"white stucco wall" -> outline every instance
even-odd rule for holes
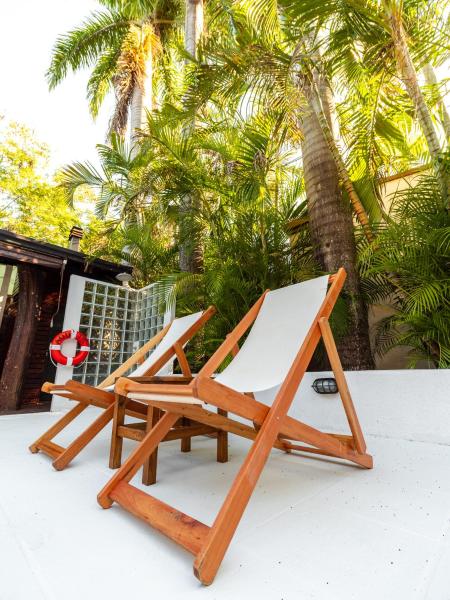
[[[450,445],[450,370],[381,370],[372,371],[346,372],[346,378],[364,433],[382,437],[406,439]],[[318,395],[311,386],[315,378],[333,375],[329,373],[306,373],[290,411],[291,415],[309,424],[331,432],[341,432],[349,430],[339,395]],[[271,402],[275,396],[276,390],[256,395],[258,399],[267,403]]]

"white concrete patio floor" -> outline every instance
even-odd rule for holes
[[[331,460],[273,452],[213,585],[206,589],[192,574],[192,556],[117,506],[105,511],[96,504],[96,494],[113,473],[107,467],[109,427],[63,472],[54,471],[47,456],[28,453],[27,445],[60,416],[52,413],[0,417],[0,600],[59,600],[139,598],[201,599],[340,600],[359,599],[370,600],[450,600],[450,446],[440,443],[367,435],[368,449],[375,457],[375,468],[370,472]],[[207,438],[194,438],[191,454],[180,454],[178,442],[163,443],[160,450],[159,480],[150,493],[210,525],[247,450],[248,442],[230,435],[230,461],[226,464],[215,463],[215,442]],[[59,439],[64,443],[94,414],[95,408]],[[133,482],[139,486],[140,472]]]

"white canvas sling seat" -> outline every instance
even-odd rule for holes
[[[214,307],[210,307],[206,310],[194,313],[174,320],[166,326],[96,387],[70,380],[64,384],[54,384],[47,382],[42,386],[43,391],[61,396],[76,401],[77,405],[64,416],[30,446],[31,452],[44,452],[53,458],[53,466],[58,470],[65,468],[73,459],[106,425],[113,418],[114,408],[114,381],[128,371],[131,378],[145,376],[159,378],[163,380],[172,379],[176,381],[178,376],[168,376],[175,358],[178,359],[185,380],[192,380],[192,374],[183,349],[189,341],[215,313]],[[105,409],[92,424],[65,449],[51,440],[90,405]],[[134,401],[128,405],[127,414],[140,419],[147,419],[148,410],[146,406]]]
[[[328,285],[328,275],[315,279],[267,292],[252,328],[240,350],[230,363],[220,374],[215,376],[215,381],[239,392],[253,393],[275,388],[283,382],[299,348],[299,341],[304,339],[325,297]],[[180,396],[165,396],[159,393],[148,394],[130,391],[126,396],[131,399],[181,402]],[[199,399],[185,397],[184,402],[202,405],[206,403]]]
[[[345,280],[346,272],[342,267],[337,273],[264,293],[190,383],[177,386],[169,384],[159,386],[133,381],[124,377],[118,379],[115,388],[118,398],[139,399],[164,413],[98,495],[98,503],[107,509],[115,502],[195,555],[194,573],[203,584],[211,584],[272,449],[310,453],[342,458],[364,468],[373,468],[372,457],[367,453],[364,439],[347,385],[329,323],[329,318]],[[213,524],[208,526],[136,488],[130,481],[181,415],[251,440],[252,445]],[[322,338],[336,381],[351,433],[350,435],[323,432],[289,416],[288,412],[317,345]],[[271,407],[257,400],[253,393],[279,387]],[[223,371],[214,377],[220,366],[230,354],[235,356]],[[235,354],[237,343],[248,332],[240,350]],[[229,418],[231,412],[250,424]],[[212,411],[209,407],[217,407],[218,413]]]

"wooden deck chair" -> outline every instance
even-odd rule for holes
[[[145,376],[156,384],[171,381],[178,385],[180,381],[189,382],[193,377],[183,348],[194,335],[199,331],[215,312],[215,307],[209,307],[207,310],[176,319],[166,326],[96,387],[70,380],[65,385],[45,383],[42,388],[44,392],[53,393],[77,401],[76,405],[34,442],[30,447],[30,451],[34,453],[41,451],[53,458],[53,467],[58,470],[64,469],[80,452],[107,424],[114,416],[114,381],[142,361],[129,376],[136,378]],[[51,440],[90,405],[102,408],[102,413],[74,440],[65,449]],[[168,439],[182,439],[182,450],[189,450],[190,437],[211,432],[211,428],[195,428],[184,418],[185,428],[179,427],[167,434]],[[149,421],[152,426],[151,409],[145,404],[133,400],[127,407],[127,414],[144,421],[140,429],[145,429]],[[145,484],[153,483],[156,477],[156,454],[148,460],[148,468],[142,479]],[[176,357],[180,365],[184,377],[160,375],[161,374]],[[216,436],[218,441],[218,457],[224,463],[227,458],[227,442],[221,430]],[[110,456],[110,467],[120,466],[118,454],[118,443],[114,447],[114,462]],[[141,424],[130,425],[130,429],[138,430]],[[144,360],[145,355],[154,348],[153,352]]]
[[[115,502],[178,543],[195,556],[194,573],[204,585],[212,582],[273,447],[289,452],[294,450],[342,458],[366,468],[372,468],[372,457],[366,453],[366,445],[348,389],[328,320],[346,277],[345,269],[340,269],[335,275],[322,277],[273,291],[264,293],[190,384],[182,386],[139,384],[122,377],[116,382],[115,393],[132,401],[141,400],[166,412],[98,495],[99,504],[107,509]],[[180,415],[253,440],[252,445],[212,526],[206,525],[134,487],[130,481]],[[351,432],[349,436],[324,433],[287,415],[289,409],[318,342],[322,338],[335,376]],[[241,349],[227,367],[213,380],[212,375],[253,323],[252,327]],[[271,407],[259,402],[250,393],[272,388],[281,385]],[[207,404],[249,420],[249,425],[210,411]]]

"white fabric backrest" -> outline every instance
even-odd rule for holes
[[[324,276],[271,291],[266,295],[257,317],[240,351],[228,366],[216,377],[216,381],[240,392],[258,392],[280,385],[284,380],[326,296],[329,276]]]
[[[202,315],[202,311],[184,317],[175,319],[164,337],[158,345],[144,362],[140,365],[131,373],[128,375],[134,377],[143,376],[148,369],[194,324]],[[166,363],[158,373],[161,374],[166,367]],[[166,362],[172,362],[173,358]]]
[[[173,320],[167,332],[161,341],[146,359],[131,372],[126,376],[131,377],[137,377],[145,375],[146,371],[182,336],[202,315],[202,311],[179,318]],[[158,374],[167,374],[169,367],[175,358],[171,357],[167,362],[158,372]],[[107,390],[114,389],[114,385],[104,388]]]

